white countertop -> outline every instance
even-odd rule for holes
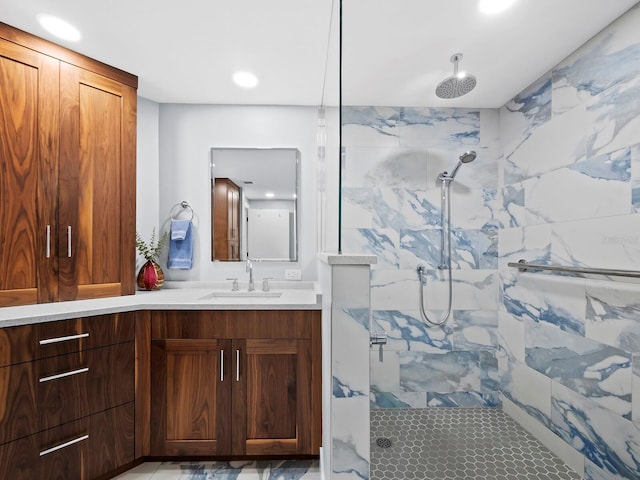
[[[270,292],[283,292],[280,297],[218,297],[210,298],[212,293],[216,292],[226,294],[230,292],[230,282],[167,282],[163,289],[156,291],[137,291],[135,295],[115,297],[0,308],[0,327],[5,327],[72,318],[78,316],[88,316],[139,310],[321,310],[321,295],[315,282],[271,282]],[[240,292],[247,292],[246,282],[240,282]],[[256,284],[256,295],[261,295],[261,284]]]

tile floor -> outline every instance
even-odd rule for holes
[[[371,411],[371,480],[533,480],[578,480],[582,477],[575,473],[500,409],[494,408],[428,408],[411,410],[405,409],[379,409]]]
[[[581,476],[574,472],[503,412],[499,409],[481,408],[429,408],[412,410],[398,409],[377,409],[371,411],[371,480],[579,480]],[[271,461],[204,462],[199,463],[179,462],[147,462],[117,477],[116,480],[321,480],[318,462],[309,460],[277,460]]]
[[[318,462],[311,460],[275,460],[270,461],[200,462],[196,463],[182,462],[147,462],[117,477],[116,480],[264,480],[321,480]]]

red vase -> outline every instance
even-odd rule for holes
[[[160,266],[155,261],[147,261],[141,268],[137,277],[137,284],[139,289],[148,291],[160,289],[164,283],[164,275]]]

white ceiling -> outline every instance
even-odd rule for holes
[[[139,95],[163,103],[263,104],[276,105],[338,105],[339,53],[339,0],[112,0],[105,2],[79,0],[0,0],[0,21],[48,39],[139,76]],[[489,18],[477,11],[478,0],[343,0],[343,103],[353,105],[499,107],[636,3],[638,0],[519,0],[508,12]],[[460,66],[476,76],[479,84],[470,94],[455,100],[439,100],[433,92],[438,82],[452,73],[451,54],[458,52],[465,54]],[[74,24],[84,36],[78,44],[56,40],[39,26],[34,16],[39,13],[52,13]],[[252,70],[261,80],[255,90],[240,89],[231,82],[231,74],[237,70]]]

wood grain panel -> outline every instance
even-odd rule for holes
[[[49,480],[65,480],[76,479],[81,480],[85,479],[83,461],[89,454],[89,438],[70,445],[66,447],[39,457],[38,463],[39,473],[37,478],[45,478]],[[89,417],[80,420],[64,424],[54,428],[46,430],[40,433],[39,452],[43,452],[47,450],[75,440],[90,434],[89,427]]]
[[[63,253],[59,259],[60,277],[60,298],[67,300],[134,293],[135,223],[125,215],[136,216],[132,199],[135,195],[135,90],[109,79],[64,63],[61,66],[61,152],[59,208],[60,216],[59,248]],[[71,257],[68,253],[67,227],[71,227]]]
[[[138,458],[150,455],[151,449],[150,431],[151,413],[151,312],[149,311],[136,312],[135,348],[135,457]]]
[[[90,451],[85,460],[86,479],[96,479],[111,472],[124,465],[131,463],[134,459],[134,404],[133,402],[93,415],[90,420],[88,446]]]
[[[312,314],[311,367],[311,413],[312,417],[311,422],[311,443],[310,452],[317,455],[322,444],[322,342],[321,319],[321,312],[317,311]]]
[[[55,60],[0,39],[0,85],[12,87],[0,89],[0,195],[0,291],[10,291],[0,296],[0,306],[15,305],[55,300],[57,296],[57,286],[55,280],[55,249],[49,258],[45,257],[46,240],[46,224],[56,231],[55,204],[58,123],[57,110],[58,64]],[[54,177],[44,179],[46,175],[52,172]]]
[[[85,69],[115,80],[136,89],[138,85],[138,78],[134,75],[95,60],[63,47],[50,42],[9,25],[0,22],[0,37],[8,40],[11,42],[26,46],[30,49],[64,61],[68,63]]]
[[[45,382],[38,382],[38,406],[41,428],[45,429],[101,411],[111,407],[133,401],[135,396],[134,371],[134,341],[101,348],[82,351],[70,354],[47,358],[37,362],[38,379],[71,372],[79,372],[75,374],[66,376]],[[88,367],[88,371],[80,372],[79,371]]]
[[[152,404],[151,421],[152,455],[212,455],[229,453],[230,421],[228,414],[230,410],[230,379],[229,374],[230,342],[214,340],[168,340],[152,342]],[[224,351],[225,364],[224,373],[227,381],[220,381],[221,368],[220,355]]]
[[[8,442],[38,432],[38,427],[36,401],[36,376],[33,363],[29,362],[0,368],[0,443]]]
[[[64,340],[38,346],[38,358],[42,358],[76,352],[81,350],[102,347],[117,343],[129,342],[134,340],[135,324],[135,312],[125,312],[114,314],[80,317],[72,319],[41,323],[33,328],[37,328],[37,340],[45,342],[55,339],[62,339],[79,335],[89,335],[80,338]]]
[[[0,478],[4,479],[19,480],[31,480],[42,477],[38,477],[38,435],[32,435],[16,441],[2,445],[0,445]]]
[[[36,325],[22,325],[24,326],[8,327],[0,329],[0,366],[5,366],[18,363],[32,361],[36,355]]]

